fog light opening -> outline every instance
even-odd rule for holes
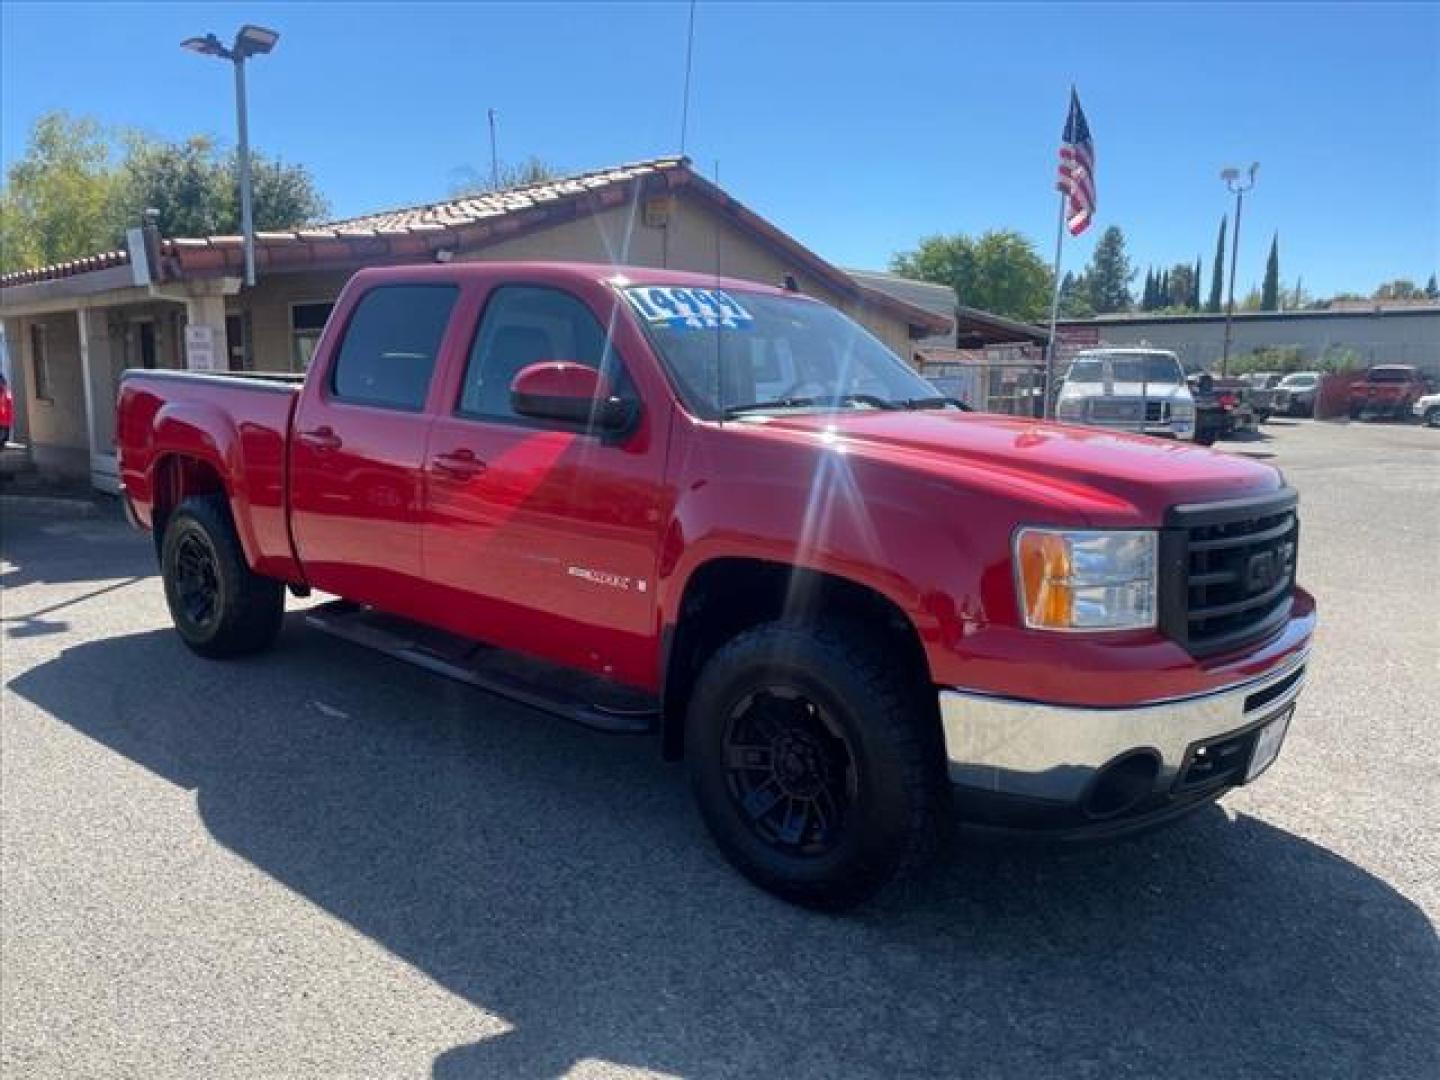
[[[1159,757],[1153,751],[1143,750],[1129,753],[1107,764],[1095,776],[1081,804],[1085,816],[1095,819],[1116,817],[1132,809],[1153,792],[1160,765]]]

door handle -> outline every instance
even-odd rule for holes
[[[438,454],[432,460],[433,468],[454,478],[468,478],[480,474],[486,469],[486,463],[476,457],[473,451],[467,448],[461,448],[450,452]]]
[[[342,439],[328,426],[322,426],[315,429],[299,432],[298,436],[303,442],[317,450],[326,451],[339,449],[343,444]]]

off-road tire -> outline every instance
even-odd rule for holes
[[[227,503],[221,495],[188,498],[168,517],[161,546],[161,566],[166,598],[176,630],[186,645],[195,653],[214,660],[263,651],[273,643],[281,627],[284,611],[284,583],[255,574],[248,566]],[[209,564],[213,581],[213,611],[206,617],[197,616],[195,602],[188,602],[183,587],[194,575],[182,567],[182,558],[188,566]]]
[[[892,647],[857,622],[838,620],[821,625],[783,619],[746,630],[718,649],[702,671],[687,708],[685,746],[693,792],[704,821],[723,854],[751,881],[788,901],[817,909],[840,910],[864,901],[892,881],[917,875],[942,847],[952,828],[950,790],[932,687],[909,672]],[[733,772],[727,767],[726,742],[738,704],[771,687],[789,688],[816,705],[843,734],[853,763],[854,801],[839,818],[834,846],[817,855],[782,850],[756,833],[733,792]]]

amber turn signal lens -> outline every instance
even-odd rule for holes
[[[1069,628],[1073,623],[1073,608],[1072,567],[1068,545],[1062,535],[1054,532],[1027,531],[1021,534],[1017,548],[1026,625],[1039,628]]]

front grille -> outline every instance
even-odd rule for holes
[[[1298,530],[1295,493],[1288,489],[1276,495],[1225,503],[1172,507],[1162,537],[1161,629],[1197,656],[1234,649],[1266,635],[1286,619],[1294,589]]]
[[[1162,401],[1145,401],[1145,418],[1147,423],[1164,423],[1169,421],[1170,407],[1168,402]]]
[[[1103,397],[1091,399],[1089,403],[1091,418],[1098,420],[1125,421],[1137,421],[1140,416],[1140,401],[1134,400]]]

